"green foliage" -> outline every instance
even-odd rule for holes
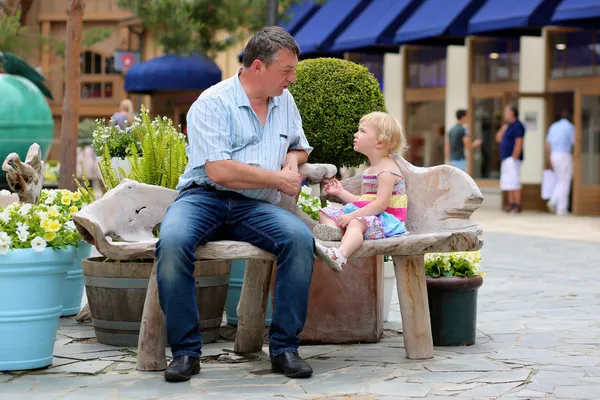
[[[353,135],[358,129],[358,124],[361,117],[373,111],[385,111],[385,102],[377,80],[364,66],[348,61],[330,58],[318,58],[301,61],[297,68],[297,82],[290,89],[301,115],[305,134],[310,144],[314,149],[310,156],[309,162],[335,164],[338,168],[358,166],[366,161],[366,157],[353,150]]]
[[[431,253],[425,255],[425,275],[435,278],[442,276],[451,277],[449,276],[466,277],[470,278],[476,275],[485,276],[480,270],[481,254],[479,250],[472,252]]]
[[[89,204],[93,202],[97,199],[89,180],[87,179],[85,169],[82,176],[83,184],[76,178],[74,174],[72,175],[75,182],[78,188],[78,192],[81,196],[85,204]]]
[[[266,0],[261,0],[117,0],[119,7],[131,10],[144,21],[145,28],[150,29],[166,53],[187,54],[199,51],[211,58],[215,57],[218,52],[224,50],[235,43],[245,39],[252,33],[264,27],[266,19]],[[289,17],[284,13],[287,7],[302,0],[279,0],[280,20],[284,20]],[[220,32],[227,32],[227,35],[219,35]]]
[[[310,197],[312,191],[311,187],[303,186],[299,194],[298,203],[297,203],[300,208],[301,209],[314,220],[318,221],[319,217],[319,212],[321,208],[329,206],[329,201],[326,201],[323,206],[319,197]]]
[[[187,165],[186,147],[185,136],[174,127],[172,120],[166,117],[156,117],[152,122],[147,111],[142,105],[141,116],[141,123],[137,123],[132,126],[132,130],[141,144],[143,155],[139,156],[136,146],[131,144],[130,149],[131,156],[127,157],[133,171],[128,177],[143,183],[175,189],[180,176],[184,171]]]
[[[174,127],[172,120],[166,117],[157,117],[151,120],[147,109],[142,106],[141,117],[136,119],[127,132],[122,131],[117,127],[98,125],[94,138],[97,144],[93,145],[102,156],[99,167],[107,189],[111,190],[120,183],[120,176],[147,184],[160,186],[175,189],[180,176],[184,171],[187,165],[186,146],[185,136]],[[125,150],[132,171],[128,174],[122,169],[115,171],[111,164],[111,160],[114,156],[111,149],[122,151],[122,145],[128,139],[128,146]],[[122,138],[127,135],[127,139]]]
[[[35,49],[43,45],[49,45],[53,48],[56,55],[60,56],[64,56],[66,41],[31,33],[27,26],[21,25],[21,18],[22,12],[20,8],[12,15],[6,12],[1,12],[0,6],[0,51],[5,52],[18,54],[22,56],[28,56]],[[104,41],[112,35],[113,29],[102,27],[94,27],[83,33],[82,42],[82,47],[90,47],[97,43]]]
[[[132,128],[130,127],[123,131],[118,125],[114,125],[112,118],[107,126],[104,119],[97,119],[95,123],[95,129],[92,134],[92,146],[96,152],[96,153],[100,155],[105,153],[105,149],[107,149],[110,157],[126,158],[129,154],[131,144],[135,145],[138,151],[141,151],[138,135],[134,133]]]

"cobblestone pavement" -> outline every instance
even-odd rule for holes
[[[308,359],[316,372],[310,380],[296,380],[271,374],[265,352],[255,354],[252,361],[231,354],[232,342],[223,342],[206,345],[202,372],[187,383],[167,384],[160,373],[143,373],[135,371],[135,349],[117,348],[94,343],[94,331],[90,324],[77,324],[72,318],[62,319],[55,347],[55,359],[52,367],[43,370],[0,375],[0,399],[7,399],[218,399],[403,399],[407,398],[458,399],[528,399],[541,398],[600,399],[600,277],[595,269],[600,265],[600,247],[597,243],[488,232],[483,253],[483,265],[487,275],[479,292],[478,328],[477,344],[467,347],[436,347],[434,359],[419,361],[408,360],[404,356],[398,301],[394,298],[384,338],[378,344],[303,346],[300,354]],[[559,219],[552,229],[560,230]]]

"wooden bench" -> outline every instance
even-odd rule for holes
[[[408,200],[407,226],[410,233],[404,237],[367,241],[354,257],[389,255],[393,257],[402,317],[406,357],[413,359],[433,358],[433,351],[424,268],[424,253],[477,250],[483,245],[481,228],[470,219],[471,214],[481,205],[483,199],[475,183],[468,175],[456,168],[448,166],[418,169],[402,159],[399,166],[406,180]],[[168,207],[177,196],[177,191],[143,184],[125,179],[121,184],[97,201],[85,207],[74,215],[75,224],[85,240],[94,245],[106,258],[123,260],[139,258],[153,258],[156,242],[152,232],[162,220]],[[200,260],[223,260],[246,259],[247,263],[238,311],[238,328],[233,350],[240,353],[255,352],[262,350],[265,317],[274,256],[247,243],[230,241],[216,241],[197,247],[196,256]],[[138,346],[137,370],[164,370],[167,364],[165,355],[166,339],[165,319],[159,304],[155,265],[152,272],[145,301]],[[322,164],[305,164],[300,169],[301,175],[310,183],[318,183],[335,176],[335,166]],[[282,195],[281,206],[293,212],[312,229],[317,224],[296,205],[297,199]],[[360,193],[360,176],[342,182],[345,188],[356,195]],[[118,237],[120,241],[114,241],[111,237]],[[326,245],[336,244],[321,242]]]

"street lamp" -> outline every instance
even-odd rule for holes
[[[278,22],[278,0],[267,0],[267,9],[266,26],[276,26]]]

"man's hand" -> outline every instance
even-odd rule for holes
[[[278,182],[277,189],[281,192],[286,194],[290,196],[295,196],[299,193],[302,180],[301,176],[297,173],[297,164],[296,167],[296,171],[292,170],[292,166],[286,165],[282,170],[277,173],[278,177]]]
[[[337,226],[343,229],[347,227],[348,225],[354,218],[351,214],[345,214],[341,216],[336,220],[336,222]]]
[[[478,139],[472,142],[472,148],[475,149],[481,146],[483,142],[481,139]]]

